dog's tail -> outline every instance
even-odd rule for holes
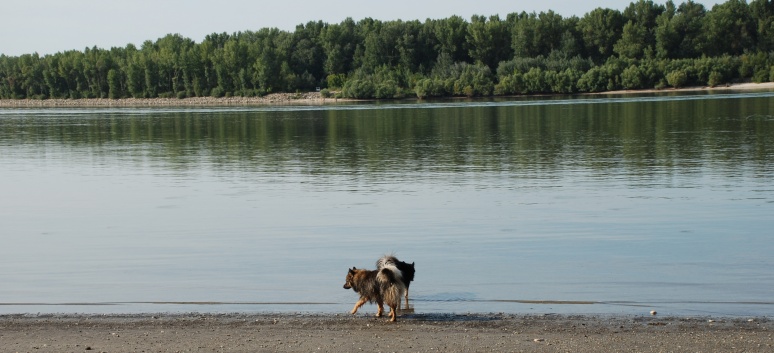
[[[394,264],[387,264],[380,268],[377,277],[382,293],[384,302],[389,306],[398,309],[400,309],[403,296],[405,295],[406,289],[401,277],[401,273]]]
[[[393,255],[385,255],[383,256],[377,260],[376,265],[377,269],[381,269],[387,266],[397,266],[398,259]]]

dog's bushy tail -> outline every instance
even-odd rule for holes
[[[398,259],[393,255],[385,255],[383,256],[377,260],[376,265],[377,269],[381,269],[385,267],[386,266],[392,265],[393,266],[397,266]]]
[[[386,264],[380,268],[377,277],[382,293],[384,302],[389,306],[399,309],[404,295],[406,291],[406,287],[401,278],[401,273],[394,264]]]

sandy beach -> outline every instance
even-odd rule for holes
[[[411,314],[400,316],[397,324],[365,314],[354,316],[346,314],[192,314],[102,315],[0,315],[0,344],[3,352],[285,352],[771,352],[774,348],[774,322],[766,318],[662,318],[657,316],[594,316],[474,314]]]
[[[272,105],[322,105],[358,101],[350,99],[323,98],[320,92],[309,92],[305,93],[275,93],[260,97],[230,97],[216,98],[212,97],[170,98],[139,99],[135,98],[117,99],[98,98],[94,99],[50,99],[40,100],[30,99],[12,100],[6,99],[0,100],[0,108],[38,108],[61,107],[185,107],[208,106],[249,106]],[[744,83],[713,87],[689,87],[677,89],[649,90],[627,90],[592,93],[590,95],[615,94],[629,94],[663,92],[694,91],[711,91],[715,92],[734,91],[774,90],[774,82],[767,83]]]
[[[700,87],[686,87],[677,89],[671,88],[663,89],[659,90],[655,89],[643,90],[624,90],[594,93],[591,94],[622,94],[643,93],[666,92],[694,92],[699,91],[716,92],[739,91],[774,90],[774,82],[766,82],[764,83],[743,83],[731,84],[713,87],[702,86]]]

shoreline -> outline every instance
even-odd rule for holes
[[[588,352],[611,351],[655,352],[672,351],[731,351],[766,352],[774,350],[774,321],[767,318],[735,318],[579,315],[457,314],[402,314],[396,323],[364,314],[354,316],[347,314],[224,314],[188,313],[183,314],[91,315],[0,315],[0,339],[5,349],[16,352],[61,352],[66,351],[115,352],[162,351],[252,351],[263,352],[331,351],[354,352],[370,351],[451,352],[502,351],[552,352],[557,351]]]
[[[128,98],[116,99],[102,98],[80,99],[21,99],[17,100],[9,99],[0,99],[0,108],[19,108],[90,107],[205,107],[234,106],[265,106],[288,105],[303,105],[320,106],[340,103],[373,101],[339,98],[323,98],[320,92],[308,92],[306,93],[275,93],[260,97],[227,97],[219,98],[211,97],[171,98]],[[678,92],[693,92],[697,91],[718,92],[735,90],[740,91],[774,90],[774,81],[765,83],[744,83],[713,87],[688,87],[676,89],[665,89],[625,90],[584,93],[578,95],[603,95],[657,93]],[[523,96],[506,96],[509,97],[527,97]],[[451,99],[461,97],[446,97]]]
[[[710,87],[706,86],[701,86],[677,88],[657,89],[631,90],[621,90],[591,93],[588,94],[594,95],[617,94],[627,94],[650,93],[684,92],[691,92],[702,91],[711,92],[734,91],[746,91],[769,90],[774,90],[774,82],[754,83],[749,82],[747,83],[743,83],[729,84],[721,86]]]
[[[234,106],[287,105],[323,105],[351,101],[347,99],[325,98],[318,92],[309,92],[301,94],[289,93],[275,93],[260,97],[224,97],[220,98],[210,97],[170,98],[123,98],[119,99],[99,98],[73,99],[45,99],[41,100],[31,99],[14,100],[10,99],[0,99],[0,108],[75,107],[81,108],[86,107],[200,107]]]

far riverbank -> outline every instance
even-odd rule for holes
[[[322,105],[358,101],[350,99],[323,98],[320,92],[308,92],[306,93],[275,93],[260,97],[227,97],[217,98],[213,97],[169,98],[136,98],[114,99],[101,98],[87,99],[47,99],[43,100],[29,99],[12,100],[6,99],[0,101],[0,108],[39,108],[72,107],[176,107],[185,106],[189,107],[202,106],[246,106],[269,105]],[[716,92],[730,91],[774,90],[774,82],[766,83],[745,83],[714,87],[689,87],[677,89],[649,90],[625,90],[593,93],[590,95],[619,94],[633,94],[663,92],[718,91]]]

